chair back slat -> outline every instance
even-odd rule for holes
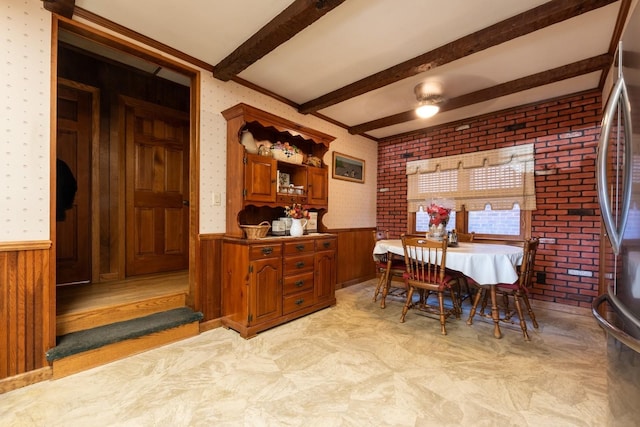
[[[427,239],[423,237],[412,237],[402,236],[402,240],[407,271],[407,280],[412,281],[435,284],[442,284],[444,280],[446,259],[447,239],[443,239],[443,241],[435,241]]]

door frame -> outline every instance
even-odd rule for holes
[[[90,231],[91,237],[90,241],[91,253],[90,263],[91,275],[91,281],[96,283],[99,279],[99,264],[100,260],[99,247],[99,222],[100,218],[98,193],[99,187],[99,174],[97,173],[99,165],[100,117],[100,89],[95,87],[64,78],[56,78],[56,85],[63,85],[77,90],[86,92],[91,95],[91,129],[90,152],[90,206],[91,212],[89,218],[90,222]],[[56,140],[55,150],[51,150],[57,155],[57,142]]]
[[[132,43],[88,25],[59,16],[54,13],[52,25],[52,102],[52,118],[55,117],[57,90],[57,64],[58,60],[57,49],[59,38],[59,30],[63,29],[112,49],[150,61],[185,76],[190,79],[189,143],[189,166],[190,170],[189,187],[189,285],[187,299],[187,304],[197,310],[198,300],[198,270],[199,234],[199,185],[200,177],[199,158],[200,90],[200,70],[189,67],[178,61],[151,50],[144,46]],[[51,287],[50,291],[51,301],[50,312],[52,316],[51,323],[51,336],[55,338],[55,320],[56,306],[55,291],[56,277],[55,268],[52,268],[50,278]],[[51,164],[55,166],[55,156],[57,147],[55,119],[51,121]],[[55,215],[51,215],[50,227],[53,246],[51,253],[50,261],[55,265],[56,254]],[[51,182],[55,183],[55,168],[51,168]],[[52,197],[51,206],[52,212],[55,212],[55,197]],[[95,271],[99,276],[99,269],[96,265]],[[172,50],[165,53],[172,56]],[[99,221],[91,226],[99,226]]]

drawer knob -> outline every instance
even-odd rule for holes
[[[299,299],[295,301],[295,303],[296,305],[300,305],[304,303],[304,299]]]
[[[297,250],[299,251],[303,251],[305,247],[303,244],[298,244],[296,247]]]
[[[273,252],[273,248],[271,247],[264,247],[266,248],[262,248],[262,252],[264,255],[268,255],[272,253]]]
[[[296,263],[296,267],[299,268],[301,268],[305,266],[305,263],[301,261],[300,261]]]
[[[295,282],[295,286],[298,287],[302,287],[304,284],[304,280],[299,280]]]
[[[324,242],[323,244],[324,248],[329,248],[330,246],[330,242]]]

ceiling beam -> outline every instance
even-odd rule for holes
[[[75,5],[75,0],[42,0],[44,9],[62,16],[66,18],[71,19],[73,16]]]
[[[611,65],[613,58],[611,54],[604,54],[590,58],[507,82],[447,100],[440,108],[440,113],[487,101],[500,97],[575,77],[597,71],[602,71]],[[369,131],[394,125],[418,119],[414,110],[410,110],[390,116],[378,119],[350,127],[348,130],[350,134],[362,134]]]
[[[437,48],[412,59],[396,65],[314,99],[303,104],[299,107],[299,112],[305,114],[315,112],[346,100],[427,71],[451,62],[568,19],[605,6],[618,0],[553,0],[534,8]]]
[[[213,72],[214,77],[223,81],[228,81],[270,52],[322,17],[327,13],[344,2],[346,0],[295,0],[292,4],[268,23],[225,58],[216,65]]]

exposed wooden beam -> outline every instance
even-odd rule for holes
[[[628,14],[633,0],[621,0],[621,3],[616,22],[612,35],[610,44],[609,49],[609,53],[613,56],[617,50],[619,41],[621,39],[624,27],[627,20]],[[605,82],[607,77],[607,73],[603,73],[600,80],[600,87],[604,87]]]
[[[608,53],[531,75],[447,100],[440,108],[440,112],[449,111],[471,105],[556,82],[597,71],[602,71],[611,65],[613,57]],[[414,109],[364,123],[348,128],[350,134],[362,134],[369,131],[398,124],[417,119]]]
[[[75,6],[75,0],[42,0],[44,9],[70,19],[73,17],[74,10]]]
[[[554,0],[534,8],[437,48],[412,59],[396,65],[314,99],[301,105],[299,111],[305,114],[317,111],[371,91],[424,72],[486,49],[579,15],[605,6],[618,0]]]
[[[228,81],[270,52],[322,17],[346,0],[296,0],[281,13],[268,23],[214,67],[213,76],[221,80]]]

